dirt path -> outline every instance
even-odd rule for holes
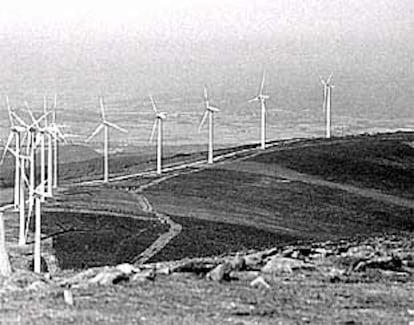
[[[231,164],[223,164],[220,168],[252,173],[256,173],[269,176],[276,177],[290,181],[297,181],[314,185],[327,187],[344,191],[360,196],[369,198],[386,203],[392,204],[412,209],[414,209],[414,201],[396,196],[385,194],[377,190],[369,188],[361,188],[356,186],[328,181],[322,179],[308,174],[301,173],[291,169],[275,164],[268,164],[256,162],[244,161],[234,162]]]
[[[134,192],[137,198],[137,200],[143,211],[149,213],[154,213],[156,217],[161,221],[159,222],[165,223],[169,225],[169,231],[159,236],[146,250],[135,257],[132,261],[133,265],[138,265],[143,264],[160,251],[175,237],[181,233],[182,227],[181,225],[173,221],[168,215],[155,211],[153,207],[146,197],[142,194],[143,190],[151,186],[158,184],[163,181],[170,178],[177,176],[178,174],[168,175],[155,179],[151,182],[147,184],[142,185]]]

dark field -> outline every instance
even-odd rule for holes
[[[288,150],[275,151],[262,154],[253,158],[254,161],[271,164],[277,164],[305,173],[319,176],[327,180],[351,184],[357,186],[378,189],[386,193],[413,199],[414,195],[414,148],[412,144],[414,140],[414,134],[409,133],[398,139],[397,136],[360,137],[330,144],[326,142],[323,146],[293,147]]]
[[[183,259],[189,257],[199,257],[223,255],[228,253],[246,251],[250,249],[261,249],[274,247],[278,245],[297,241],[296,237],[285,234],[279,234],[249,226],[238,225],[184,217],[170,216],[174,221],[182,225],[182,232],[176,237],[162,250],[152,258],[149,262],[165,261]]]
[[[344,237],[375,233],[404,230],[413,231],[414,227],[413,211],[407,208],[396,206],[357,196],[343,191],[297,182],[291,182],[285,183],[274,177],[215,168],[173,178],[152,187],[145,193],[157,210],[182,216],[240,225],[252,226],[279,234],[289,235],[298,239],[308,240]]]
[[[114,265],[125,262],[131,262],[133,258],[144,250],[156,240],[158,236],[168,230],[167,226],[163,225],[156,221],[147,221],[130,218],[107,216],[96,214],[64,213],[60,212],[58,214],[50,212],[45,212],[42,216],[42,232],[47,236],[53,236],[53,244],[60,267],[64,269],[75,269],[106,265]]]

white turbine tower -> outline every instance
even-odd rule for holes
[[[34,192],[35,208],[35,223],[34,246],[34,273],[41,273],[41,202],[43,202],[45,193],[37,186]]]
[[[108,182],[109,178],[108,154],[109,134],[109,127],[112,127],[122,132],[127,133],[128,131],[118,126],[117,125],[106,120],[104,108],[104,104],[103,99],[104,98],[100,97],[100,103],[101,115],[102,121],[94,131],[88,138],[85,142],[88,142],[94,137],[103,129],[104,133],[104,182]]]
[[[199,132],[200,132],[203,125],[208,116],[209,120],[209,131],[208,152],[208,163],[211,164],[213,163],[214,138],[214,113],[216,113],[220,111],[220,109],[209,104],[208,92],[206,87],[204,87],[204,93],[205,111],[200,124],[199,127]]]
[[[13,115],[10,108],[9,101],[8,97],[6,97],[7,109],[8,109],[9,119],[11,127],[7,142],[5,147],[3,153],[0,163],[0,165],[3,164],[5,156],[10,146],[14,137],[15,140],[15,152],[17,153],[15,159],[15,171],[14,192],[14,208],[17,209],[21,203],[20,200],[20,161],[19,157],[21,145],[21,134],[26,132],[26,128],[20,125],[16,125],[14,121]]]
[[[31,157],[22,154],[12,150],[12,149],[8,148],[8,151],[12,153],[16,158],[20,160],[19,181],[20,181],[19,188],[19,202],[20,200],[19,209],[19,232],[18,245],[25,245],[26,241],[26,227],[25,206],[25,202],[24,187],[25,181],[29,187],[29,184],[25,172],[24,160],[29,160],[30,162]]]
[[[158,130],[157,141],[157,174],[161,174],[162,172],[162,148],[163,126],[163,122],[166,118],[167,114],[164,112],[160,112],[158,111],[152,96],[150,95],[149,95],[153,109],[155,114],[155,118],[151,134],[149,141],[152,142],[153,139],[155,135],[156,130]]]
[[[261,106],[261,149],[265,150],[266,146],[266,101],[269,97],[268,95],[264,95],[263,92],[265,81],[265,72],[263,72],[262,79],[258,94],[257,96],[253,98],[248,101],[249,103],[257,101],[259,101]]]
[[[331,100],[332,96],[331,96],[333,85],[330,84],[330,83],[332,76],[332,72],[326,81],[320,75],[320,80],[323,86],[323,110],[326,114],[325,118],[326,126],[326,138],[330,138],[331,136],[331,105],[332,101]]]

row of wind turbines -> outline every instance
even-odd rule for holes
[[[34,272],[40,272],[41,203],[47,198],[53,196],[53,189],[58,186],[58,141],[66,141],[65,135],[61,132],[60,127],[56,122],[56,114],[57,96],[55,95],[52,110],[48,110],[46,96],[43,102],[43,114],[37,119],[26,102],[25,105],[30,117],[30,122],[25,121],[11,109],[8,98],[6,100],[11,128],[0,163],[2,164],[8,151],[15,157],[14,208],[19,211],[19,245],[24,245],[27,239],[30,220],[34,212],[35,216]],[[104,100],[101,96],[99,100],[101,117],[101,122],[86,140],[87,143],[103,130],[104,136],[104,144],[103,157],[104,161],[103,182],[109,182],[109,132],[111,128],[127,134],[127,130],[111,122],[106,118]],[[199,127],[199,132],[208,119],[208,143],[207,164],[214,164],[214,115],[219,112],[220,108],[211,105],[208,90],[204,86],[204,112]],[[156,170],[157,174],[162,174],[163,123],[167,117],[166,112],[159,111],[153,97],[149,96],[155,116],[150,138],[152,142],[157,132],[157,149]],[[261,110],[260,129],[260,146],[261,150],[266,150],[266,115],[267,111],[266,102],[269,96],[264,93],[266,75],[263,73],[258,94],[247,102],[251,103],[259,101]],[[323,109],[326,114],[326,137],[330,138],[331,118],[331,101],[332,95],[331,74],[326,80],[320,77],[323,88]],[[40,179],[36,180],[37,171],[39,167],[36,163],[36,150],[40,146]],[[10,148],[14,139],[15,149]],[[25,192],[29,192],[27,202]],[[45,151],[47,146],[47,160]]]
[[[104,98],[100,97],[101,122],[91,135],[87,138],[86,142],[88,142],[98,134],[102,129],[104,133],[104,161],[103,182],[109,182],[109,128],[113,128],[126,134],[128,131],[117,125],[108,121],[105,116],[105,109],[103,99]],[[221,109],[210,104],[207,87],[204,87],[204,102],[205,110],[199,126],[199,133],[208,119],[208,140],[207,163],[212,165],[214,161],[214,116]],[[152,142],[157,132],[157,143],[156,170],[157,174],[162,174],[163,123],[167,117],[167,113],[159,111],[151,94],[149,96],[155,116],[151,134],[149,141]],[[266,75],[264,71],[257,95],[248,101],[250,103],[255,102],[259,102],[261,107],[260,134],[260,149],[266,150],[266,115],[267,113],[266,102],[269,96],[264,94],[264,90]],[[332,72],[326,80],[320,76],[320,80],[323,86],[323,110],[326,114],[326,137],[331,138],[331,102],[333,85],[331,84]]]
[[[6,97],[6,101],[10,126],[10,131],[0,163],[3,164],[7,152],[11,153],[14,157],[15,161],[14,182],[14,195],[13,206],[16,211],[19,211],[19,224],[18,245],[25,245],[27,240],[31,218],[35,215],[34,262],[34,268],[35,272],[40,272],[40,265],[41,205],[47,197],[52,197],[54,188],[58,186],[58,175],[57,171],[58,165],[58,141],[66,141],[64,136],[56,122],[56,112],[57,96],[55,95],[53,108],[52,111],[48,110],[46,97],[44,97],[43,114],[38,118],[35,117],[32,111],[27,103],[25,103],[26,108],[30,117],[30,122],[26,121],[13,110],[11,108],[8,97]],[[37,154],[36,151],[40,146],[40,162],[39,167],[36,163]],[[36,181],[37,169],[40,167],[40,178]],[[12,143],[14,139],[14,151],[12,148]],[[46,157],[46,146],[47,148],[47,160]]]

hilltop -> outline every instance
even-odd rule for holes
[[[30,297],[43,296],[35,308],[25,308],[25,317],[44,323],[48,322],[47,310],[54,312],[62,322],[92,323],[100,320],[106,323],[128,323],[273,324],[275,320],[288,324],[304,323],[323,324],[356,324],[369,322],[400,323],[410,320],[409,311],[414,302],[410,294],[414,288],[413,250],[414,206],[411,182],[414,176],[414,133],[397,133],[330,139],[301,139],[271,142],[265,153],[250,145],[219,150],[217,155],[228,155],[213,166],[198,164],[167,172],[160,177],[148,174],[104,184],[69,185],[70,180],[77,180],[85,162],[68,163],[75,176],[65,178],[66,184],[44,209],[43,226],[49,271],[52,281],[17,271],[17,282],[11,282],[16,303],[12,306],[2,298],[8,309],[7,315],[11,320],[19,308],[26,306]],[[140,159],[132,155],[113,158],[114,174],[144,170],[152,164],[137,165]],[[30,265],[30,247],[20,251],[11,245],[12,263],[21,270]],[[167,162],[173,165],[194,162],[205,157],[204,152],[171,156]],[[69,288],[75,302],[73,307],[64,304],[61,286]],[[9,214],[6,221],[9,242],[14,240],[13,224],[18,219]],[[99,164],[92,158],[88,163],[91,171],[99,170]],[[270,272],[265,271],[267,263],[274,263]]]

